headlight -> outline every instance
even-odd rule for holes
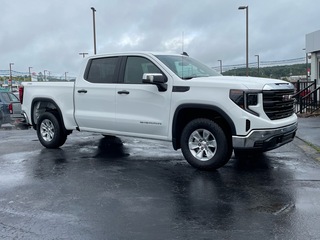
[[[256,106],[258,103],[258,96],[259,92],[257,91],[247,91],[235,89],[231,89],[229,95],[230,99],[241,108],[250,113],[254,115],[259,116],[259,114],[254,111],[250,109],[250,106]]]
[[[254,106],[258,104],[258,93],[247,93],[246,97],[247,101],[247,106]]]

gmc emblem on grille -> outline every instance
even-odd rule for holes
[[[292,99],[293,95],[282,95],[282,101],[288,101]]]

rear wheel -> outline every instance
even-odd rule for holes
[[[183,130],[181,137],[181,149],[184,156],[187,161],[193,166],[199,169],[203,169],[208,170],[216,169],[223,166],[229,161],[232,149],[224,132],[219,125],[212,121],[208,119],[195,119],[188,123]]]
[[[37,125],[37,132],[38,138],[42,145],[47,148],[57,148],[63,145],[65,142],[67,138],[67,134],[64,130],[57,118],[53,113],[49,112],[44,112],[46,113],[41,114],[38,120]]]

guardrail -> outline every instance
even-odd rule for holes
[[[298,81],[294,84],[296,88],[296,92],[293,97],[294,99],[295,97],[295,112],[298,113],[303,114],[303,113],[307,114],[311,114],[315,112],[320,109],[320,104],[319,100],[320,94],[320,87],[317,87],[316,82],[316,80],[312,81]]]

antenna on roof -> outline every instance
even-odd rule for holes
[[[181,42],[182,48],[182,52],[184,52],[184,33],[182,30],[182,37]]]
[[[189,56],[187,53],[187,52],[184,51],[184,32],[182,32],[182,40],[181,41],[182,45],[181,43],[182,47],[182,54],[180,55]]]

